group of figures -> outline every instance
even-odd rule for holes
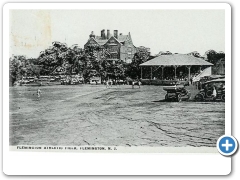
[[[102,83],[106,85],[106,88],[109,88],[113,86],[114,85],[118,85],[116,86],[123,85],[129,85],[129,82],[123,82],[125,81],[122,82],[118,81],[114,81],[110,79],[106,81],[102,81],[104,82]],[[141,81],[139,80],[134,80],[136,81],[133,80],[131,84],[132,84],[132,86],[133,90],[135,86],[138,86],[140,89],[141,83]]]

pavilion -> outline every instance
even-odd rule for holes
[[[164,67],[173,67],[175,70],[175,79],[176,77],[176,72],[178,67],[184,66],[188,68],[188,81],[190,80],[191,68],[193,66],[199,66],[200,68],[203,66],[212,66],[213,64],[206,61],[201,58],[198,58],[190,55],[182,54],[173,54],[169,55],[161,55],[144,63],[140,64],[141,70],[141,79],[142,77],[142,67],[145,66],[151,67],[151,80],[152,78],[152,67],[161,67],[162,69],[162,78],[164,74]]]

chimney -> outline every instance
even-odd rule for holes
[[[101,32],[101,38],[106,39],[105,30],[104,28]]]
[[[107,39],[111,38],[110,37],[110,30],[107,30]]]
[[[90,39],[91,37],[95,38],[94,31],[91,31],[91,34],[89,35]]]
[[[114,30],[114,36],[117,40],[118,38],[118,30]]]

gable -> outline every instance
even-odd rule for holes
[[[115,46],[122,45],[117,39],[112,36],[112,37],[108,39],[108,40],[105,44],[105,46]]]
[[[99,44],[92,38],[91,37],[85,45],[84,44],[85,47],[90,45],[99,46]]]

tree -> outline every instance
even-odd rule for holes
[[[57,42],[53,42],[51,47],[41,52],[40,51],[40,55],[38,59],[39,60],[38,65],[42,65],[41,74],[46,74],[44,75],[51,74],[58,66],[62,66],[65,62],[66,64],[67,54],[68,53],[67,51],[69,50],[66,44],[64,43]]]
[[[169,51],[160,51],[157,55],[157,56],[164,55],[169,55],[173,54]]]
[[[89,79],[90,77],[98,75],[99,76],[105,80],[108,75],[108,74],[112,73],[111,68],[113,64],[114,63],[107,60],[109,56],[110,55],[106,49],[100,46],[90,45],[92,46],[87,46],[84,50],[84,57],[83,55],[82,60],[81,65],[82,63],[81,69],[83,72],[83,74],[84,78]]]
[[[141,76],[141,69],[139,65],[145,62],[149,59],[150,54],[147,48],[143,47],[139,48],[137,48],[137,52],[134,55],[132,63],[127,67],[126,74],[130,77],[135,79],[136,78],[142,77]]]
[[[221,70],[221,73],[222,75],[225,68],[225,53],[221,51],[219,52],[214,51],[216,50],[209,50],[205,52],[205,56],[208,62],[212,63],[213,65],[212,70],[213,74],[218,74]]]
[[[29,64],[27,67],[26,65],[27,75],[34,76],[38,77],[39,78],[42,67],[38,65],[33,64]]]
[[[223,52],[219,52],[219,53],[213,50],[209,50],[205,52],[205,56],[207,57],[207,61],[215,65],[217,64],[220,59],[225,58],[225,53]]]
[[[22,79],[22,78],[26,73],[27,72],[25,66],[27,61],[25,56],[15,56],[11,58],[10,59],[10,81],[12,84],[13,85],[15,81]]]
[[[202,58],[202,57],[199,52],[195,51],[189,53],[186,55],[190,55],[198,58]]]

